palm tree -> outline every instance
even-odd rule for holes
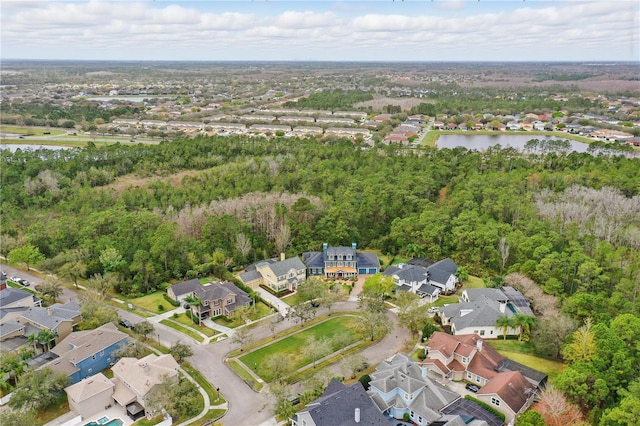
[[[57,337],[57,332],[47,329],[43,329],[38,333],[37,338],[37,342],[43,346],[43,350],[46,346],[46,351],[49,351],[51,346],[51,341]]]
[[[32,344],[35,352],[37,349],[38,339],[38,335],[34,332],[27,336],[27,343]]]
[[[536,317],[526,315],[522,313],[517,313],[512,319],[511,326],[519,328],[519,340],[527,340],[530,334],[531,328],[536,322]]]
[[[501,327],[503,331],[503,339],[506,340],[507,329],[513,326],[513,322],[512,319],[505,315],[498,317],[496,321],[496,326]]]
[[[193,318],[194,314],[193,313],[193,307],[197,307],[198,315],[198,321],[200,321],[201,315],[200,307],[202,306],[202,302],[200,298],[192,294],[190,294],[184,298],[185,303],[186,302],[190,304],[191,310],[191,317],[194,323],[196,323],[196,322]]]

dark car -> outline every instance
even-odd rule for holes
[[[465,388],[470,391],[474,393],[477,393],[480,389],[480,387],[476,385],[472,384],[466,384]]]
[[[21,279],[18,283],[23,286],[25,286],[25,287],[30,285],[30,282],[29,281],[25,279]]]
[[[0,271],[0,279],[5,280],[7,279],[7,275],[6,272],[2,271]]]
[[[132,323],[129,320],[125,319],[120,319],[119,322],[120,325],[124,327],[129,329],[133,329],[134,327]]]

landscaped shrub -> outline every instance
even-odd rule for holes
[[[504,414],[491,406],[467,394],[464,398],[468,400],[472,401],[476,403],[487,410],[488,411],[496,415],[497,416],[504,422],[506,418]]]
[[[172,299],[165,293],[163,293],[163,296],[165,300],[173,306],[175,307],[179,307],[180,306],[180,302]]]
[[[158,304],[158,306],[157,307],[159,312],[164,312],[165,310],[165,308],[163,304]]]
[[[410,422],[411,420],[410,413],[406,412],[403,416],[403,420],[406,422]]]
[[[366,374],[359,378],[359,382],[363,385],[364,389],[367,390],[369,389],[369,384],[371,380],[371,377],[367,374]]]
[[[199,324],[200,322],[198,317],[194,315],[192,315],[192,312],[188,310],[187,309],[186,314],[195,324]]]

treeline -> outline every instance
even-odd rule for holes
[[[81,102],[74,102],[67,106],[56,105],[50,102],[33,102],[24,102],[26,103],[14,102],[2,107],[3,118],[2,120],[3,124],[15,124],[31,126],[41,126],[48,125],[57,126],[59,121],[73,121],[79,123],[101,123],[110,122],[112,118],[123,117],[134,117],[135,115],[144,111],[144,106],[140,107],[136,107],[128,105],[120,106],[111,109],[107,109],[100,107],[98,102],[87,101]]]
[[[284,104],[285,107],[294,108],[299,108],[320,109],[336,111],[351,108],[357,103],[374,99],[371,93],[358,90],[350,91],[345,91],[337,88],[336,90],[316,92],[305,98],[301,98],[296,102],[291,101]]]

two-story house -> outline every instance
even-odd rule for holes
[[[240,289],[231,282],[215,282],[202,285],[196,278],[188,281],[176,284],[168,288],[167,292],[170,297],[175,300],[183,300],[188,296],[196,297],[200,303],[190,306],[191,312],[202,320],[208,317],[229,316],[238,306],[246,306],[250,304],[251,300],[247,293]]]
[[[443,418],[441,410],[460,398],[460,395],[431,380],[427,375],[427,368],[421,368],[417,362],[403,354],[396,354],[391,361],[382,361],[371,375],[369,393],[373,400],[380,409],[395,419],[402,419],[407,412],[413,423],[421,426],[425,426]]]
[[[241,281],[250,288],[256,288],[263,284],[276,292],[287,291],[293,291],[306,280],[306,267],[299,257],[285,258],[283,252],[279,261],[272,259],[261,261],[247,267],[245,271],[238,276]]]
[[[107,323],[93,330],[88,330],[73,332],[61,341],[50,351],[59,357],[46,364],[54,370],[70,376],[70,382],[74,384],[111,366],[116,362],[116,357],[112,354],[121,347],[128,344],[128,335],[118,330],[114,323]]]
[[[153,391],[160,384],[167,378],[177,383],[179,379],[178,372],[179,366],[173,357],[169,354],[159,355],[151,354],[141,359],[126,357],[121,359],[112,367],[114,388],[112,396],[114,401],[123,408],[123,415],[127,415],[134,420],[144,416],[147,408],[147,398]]]
[[[541,372],[513,361],[501,355],[476,334],[460,335],[455,336],[440,332],[435,332],[426,344],[427,358],[419,364],[426,369],[428,377],[445,384],[452,380],[457,381],[464,380],[476,384],[481,388],[477,395],[485,395],[481,400],[496,407],[508,417],[513,418],[518,413],[522,412],[525,405],[531,404],[533,395],[546,387],[547,375]],[[522,396],[518,398],[509,395],[513,393]],[[491,400],[492,396],[502,402]],[[504,410],[505,406],[509,406],[509,410]]]
[[[333,278],[342,279],[355,278],[359,275],[368,274],[374,274],[380,272],[380,263],[377,254],[357,251],[357,246],[354,242],[351,247],[329,247],[327,243],[324,243],[322,252],[307,252],[303,253],[303,261],[306,266],[308,275],[323,275],[327,278]]]

